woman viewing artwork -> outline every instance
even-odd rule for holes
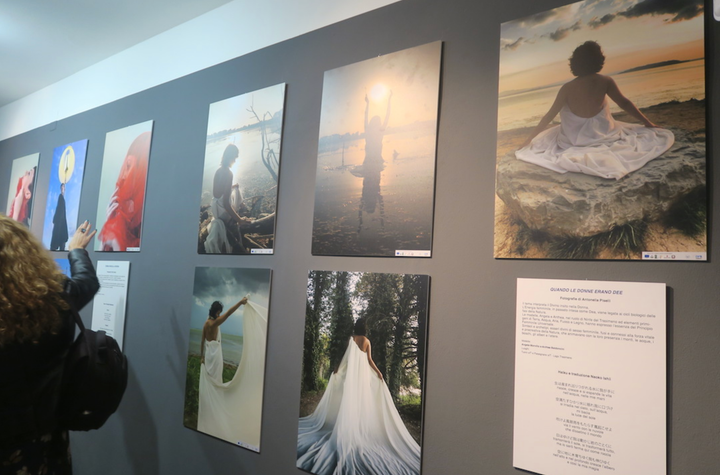
[[[420,473],[421,448],[420,444],[422,379],[424,366],[425,314],[427,276],[409,275],[315,271],[310,273],[303,364],[303,386],[298,434],[297,467],[317,475],[347,474],[360,475],[379,475],[383,474],[416,475]],[[360,315],[353,322],[353,309]]]
[[[0,341],[0,455],[0,473],[32,475],[70,475],[72,471],[70,456],[68,432],[59,425],[56,415],[65,356],[74,339],[75,323],[69,303],[79,310],[90,301],[100,287],[94,269],[85,249],[95,234],[87,220],[80,226],[68,243],[71,279],[64,276],[49,254],[25,227],[5,216],[0,215]]]
[[[675,140],[672,131],[659,128],[653,123],[627,98],[622,94],[616,83],[611,77],[599,74],[605,62],[605,57],[599,44],[594,41],[587,41],[574,50],[569,62],[571,71],[576,78],[561,87],[551,107],[516,154],[517,158],[561,173],[578,172],[608,178],[620,179],[627,174],[640,168],[669,149]],[[611,114],[607,98],[611,99],[626,112],[643,125],[637,125],[616,121]],[[560,113],[561,124],[546,130],[544,129]]]

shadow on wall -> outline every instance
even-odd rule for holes
[[[71,450],[73,461],[73,471],[78,474],[113,473],[127,472],[136,475],[158,475],[159,469],[157,430],[147,400],[142,392],[131,360],[128,360],[128,382],[126,391],[117,412],[113,414],[99,431],[71,432]],[[123,445],[125,450],[120,450]]]
[[[142,392],[131,361],[129,359],[128,364],[129,368],[127,389],[122,402],[117,413],[121,422],[127,458],[132,468],[132,473],[138,475],[155,475],[159,473],[158,447],[158,435],[147,400]]]

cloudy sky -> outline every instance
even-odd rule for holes
[[[245,296],[249,296],[250,301],[267,308],[269,303],[271,269],[233,268],[207,267],[196,267],[191,314],[191,328],[201,329],[208,316],[209,309],[213,301],[220,301],[224,306],[223,313]],[[242,335],[242,305],[221,327],[222,333]]]
[[[515,90],[520,90],[572,80],[567,61],[575,47],[588,40],[598,41],[607,57],[603,73],[609,74],[652,63],[676,59],[680,61],[704,57],[703,41],[703,0],[586,0],[504,23],[501,27],[500,94]]]

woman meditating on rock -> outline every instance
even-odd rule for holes
[[[551,107],[522,146],[515,153],[518,159],[539,165],[559,173],[576,172],[607,178],[619,179],[627,174],[640,168],[669,149],[674,141],[674,134],[668,130],[659,128],[653,123],[627,98],[623,95],[612,77],[599,74],[604,64],[605,57],[599,44],[593,41],[587,41],[574,50],[569,62],[571,71],[576,78],[561,87]],[[643,125],[616,121],[610,114],[608,97]],[[561,125],[544,130],[559,113]]]

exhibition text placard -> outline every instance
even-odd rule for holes
[[[549,475],[601,474],[628,475],[646,474],[661,475],[666,473],[666,285],[658,283],[517,279],[514,435],[513,465],[518,468]]]
[[[130,261],[97,261],[97,276],[100,283],[100,288],[94,299],[91,328],[96,331],[102,330],[115,339],[122,349],[123,343],[126,304],[128,288],[129,271]]]

